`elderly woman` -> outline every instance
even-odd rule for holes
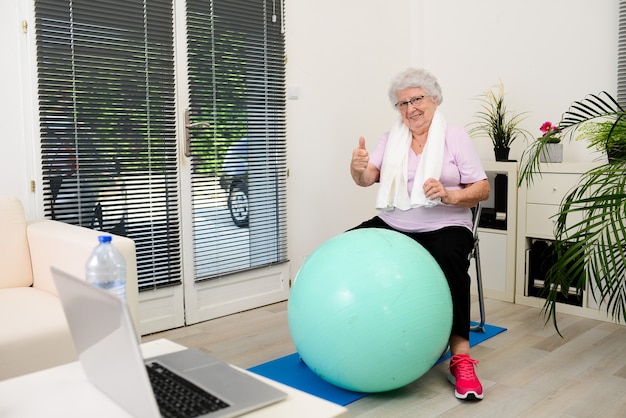
[[[474,369],[478,361],[470,357],[469,335],[470,325],[470,284],[468,256],[473,247],[471,208],[489,197],[489,184],[479,157],[465,129],[447,125],[438,108],[442,101],[441,89],[435,77],[424,70],[411,68],[399,74],[392,82],[389,92],[390,101],[400,114],[398,120],[382,138],[371,154],[367,150],[364,137],[359,138],[359,146],[353,151],[350,169],[352,177],[357,185],[365,187],[379,183],[376,206],[380,211],[378,215],[355,228],[371,227],[392,229],[411,237],[429,251],[440,266],[448,281],[453,301],[453,324],[449,342],[451,353],[449,381],[454,385],[457,399],[483,399],[483,390]]]

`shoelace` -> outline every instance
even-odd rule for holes
[[[474,366],[480,362],[477,360],[473,359],[468,356],[454,355],[451,359],[451,368],[455,366],[458,377],[464,380],[469,380],[474,379],[475,373]]]

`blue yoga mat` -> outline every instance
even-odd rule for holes
[[[365,393],[351,391],[340,388],[329,383],[321,378],[308,368],[304,362],[300,360],[298,353],[294,353],[278,359],[267,362],[249,369],[250,371],[287,385],[337,404],[344,406],[369,395]],[[506,330],[506,328],[485,324],[485,333],[477,332],[470,332],[470,346],[474,346]],[[437,362],[445,361],[450,356],[448,354]]]

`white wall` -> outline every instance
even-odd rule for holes
[[[286,5],[287,42],[288,60],[287,69],[288,85],[298,86],[300,94],[298,100],[289,100],[287,111],[289,177],[288,188],[288,239],[293,278],[303,259],[325,240],[375,214],[373,209],[374,187],[369,190],[356,187],[349,174],[349,166],[352,149],[358,145],[358,137],[365,136],[367,146],[373,147],[394,118],[395,113],[387,97],[389,79],[400,69],[410,65],[409,45],[411,21],[408,13],[410,2],[405,0],[387,2],[354,0],[334,1],[289,0]]]
[[[473,98],[503,80],[508,108],[529,114],[523,126],[535,135],[540,136],[539,126],[546,121],[557,123],[572,102],[589,94],[606,90],[615,95],[616,89],[618,0],[529,0],[525,1],[499,0],[484,0],[468,2],[451,0],[423,0],[425,19],[423,29],[424,54],[422,62],[438,76],[446,97],[443,108],[449,120],[465,125],[470,122],[479,105]],[[564,144],[564,157],[565,161],[589,161],[591,157],[582,142]],[[484,159],[493,159],[490,140],[476,141]],[[525,143],[518,140],[512,147],[511,159],[520,159]]]
[[[502,80],[505,86],[507,105],[511,110],[529,112],[523,127],[540,137],[539,125],[548,120],[557,123],[572,101],[602,90],[616,92],[618,0],[478,0],[474,1],[446,0],[363,1],[359,0],[287,0],[288,83],[299,86],[300,98],[288,102],[289,210],[289,251],[292,275],[296,273],[305,257],[324,241],[373,215],[375,186],[365,190],[353,184],[348,169],[351,153],[360,135],[365,135],[369,147],[373,146],[395,117],[387,98],[389,79],[409,65],[427,68],[438,77],[444,96],[442,109],[449,124],[467,126],[479,106],[475,98]],[[564,143],[564,161],[589,161],[594,158],[581,143]],[[487,138],[475,141],[483,160],[494,160],[491,143]],[[512,146],[511,159],[519,159],[525,145],[522,140]]]
[[[466,125],[479,105],[472,99],[503,79],[508,105],[512,110],[530,112],[524,127],[538,135],[541,123],[547,120],[556,122],[572,101],[602,90],[616,93],[618,0],[392,0],[286,0],[288,85],[299,87],[299,98],[288,102],[288,149],[290,176],[288,185],[289,249],[293,277],[306,256],[325,240],[373,215],[374,188],[364,189],[353,185],[348,169],[351,152],[362,134],[372,148],[396,116],[387,99],[388,82],[395,74],[410,65],[423,66],[438,76],[445,98],[442,107],[449,124]],[[25,203],[28,216],[32,218],[43,212],[36,196],[29,191],[29,180],[37,178],[37,129],[32,108],[35,94],[32,43],[28,40],[34,36],[30,0],[4,0],[0,5],[0,56],[4,64],[0,70],[0,123],[3,129],[0,139],[0,193],[18,195]],[[565,143],[565,161],[587,161],[593,158],[581,144]],[[475,141],[484,160],[493,160],[490,142],[486,139]],[[519,159],[524,143],[515,143],[510,157]],[[20,29],[23,18],[29,20],[30,28],[26,34]]]

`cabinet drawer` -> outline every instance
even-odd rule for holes
[[[555,219],[549,219],[558,212],[559,206],[554,205],[536,204],[527,204],[526,221],[526,235],[532,237],[553,238],[554,236],[553,232],[555,221]]]
[[[531,204],[527,204],[526,221],[526,236],[532,237],[554,239],[554,226],[556,222],[556,217],[554,217],[559,211],[559,205]],[[582,213],[576,213],[568,215],[567,225],[568,227],[574,225],[582,220]]]
[[[541,178],[537,178],[534,184],[527,191],[527,203],[535,203],[559,205],[566,194],[576,185],[580,178],[580,174],[554,173],[544,173]]]

